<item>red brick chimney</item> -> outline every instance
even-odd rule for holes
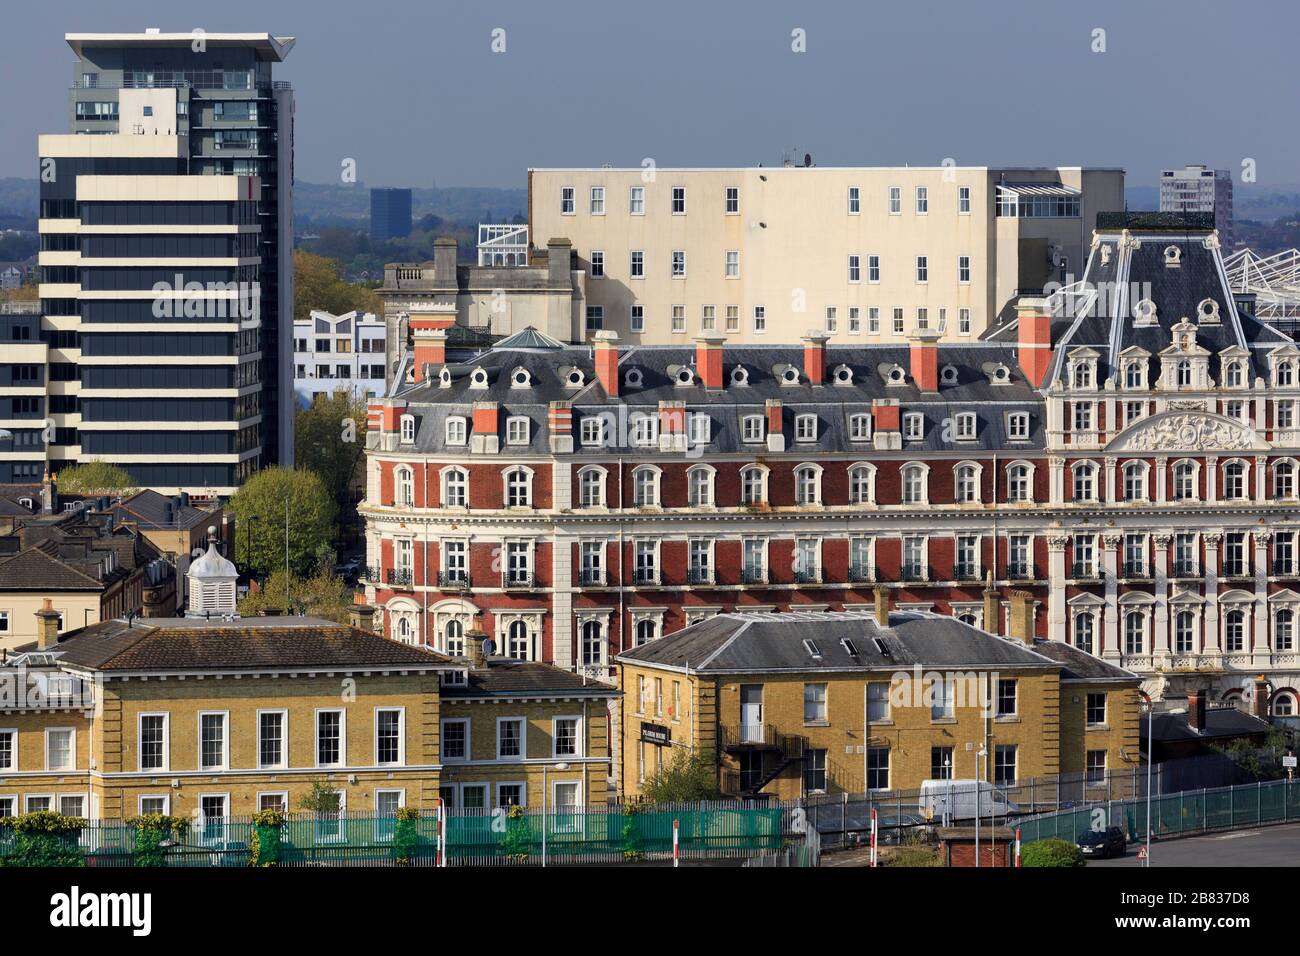
[[[910,337],[910,373],[918,388],[923,392],[937,392],[939,383],[938,366],[938,349],[937,342],[940,334],[937,330],[924,329],[915,331]]]
[[[429,375],[429,366],[443,366],[446,361],[446,343],[447,335],[445,328],[429,326],[426,320],[412,320],[411,329],[413,341],[413,381],[417,383],[424,381]]]
[[[825,366],[826,344],[830,336],[822,330],[812,330],[801,339],[804,345],[803,353],[804,372],[811,385],[823,385],[825,378]]]
[[[717,332],[705,332],[696,337],[696,374],[706,389],[719,390],[723,389],[723,346],[725,336]]]
[[[1187,702],[1187,718],[1189,727],[1198,732],[1203,732],[1206,725],[1206,693],[1203,689],[1188,693]]]
[[[1046,299],[1039,297],[1021,297],[1017,303],[1018,358],[1021,369],[1032,386],[1039,389],[1044,384],[1052,356],[1051,316]]]
[[[594,337],[594,349],[595,371],[598,380],[609,397],[618,397],[619,393],[618,371],[619,353],[617,346],[618,334],[608,329],[596,333]]]

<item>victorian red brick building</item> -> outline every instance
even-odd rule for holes
[[[605,675],[618,652],[724,610],[844,609],[871,603],[876,586],[887,587],[894,607],[934,610],[995,630],[1004,630],[1002,593],[1013,587],[1036,595],[1035,629],[1145,675],[1157,694],[1207,686],[1220,696],[1252,692],[1254,674],[1267,674],[1274,709],[1294,712],[1297,665],[1297,402],[1300,353],[1287,337],[1254,318],[1227,286],[1216,236],[1186,223],[1119,216],[1099,223],[1083,281],[1054,296],[1022,296],[1017,319],[970,343],[939,346],[933,330],[918,326],[905,347],[812,332],[797,345],[735,346],[707,331],[688,345],[621,348],[612,333],[599,333],[593,346],[565,344],[528,329],[474,355],[449,355],[441,329],[421,331],[390,395],[371,404],[367,491],[368,598],[381,608],[389,634],[456,654],[475,617],[504,653]]]

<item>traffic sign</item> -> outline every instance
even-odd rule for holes
[[[1146,847],[1142,845],[1139,849],[1137,857],[1140,860],[1146,860],[1148,856],[1148,852]]]

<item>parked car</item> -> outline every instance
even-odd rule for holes
[[[1077,844],[1084,855],[1105,858],[1113,856],[1124,856],[1127,848],[1127,838],[1123,828],[1116,826],[1112,826],[1101,830],[1088,830],[1081,833],[1078,838]]]

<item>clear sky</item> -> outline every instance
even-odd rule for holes
[[[1154,184],[1159,167],[1201,162],[1233,170],[1240,185],[1242,160],[1254,159],[1260,187],[1300,184],[1300,138],[1295,51],[1300,32],[1300,4],[1293,0],[1087,0],[945,0],[938,2],[711,0],[494,0],[224,0],[200,4],[181,0],[7,0],[0,43],[0,176],[35,176],[37,133],[65,131],[72,55],[61,37],[67,31],[188,30],[266,31],[298,38],[279,74],[297,88],[297,178],[337,182],[344,158],[356,159],[358,177],[369,185],[523,186],[527,166],[636,165],[649,156],[660,166],[775,165],[785,151],[826,165],[939,164],[949,157],[962,165],[1096,165],[1125,167],[1130,185]],[[806,31],[806,52],[791,51],[795,29]],[[504,30],[505,52],[491,49],[496,28]],[[1105,52],[1093,52],[1095,30],[1104,30]]]

